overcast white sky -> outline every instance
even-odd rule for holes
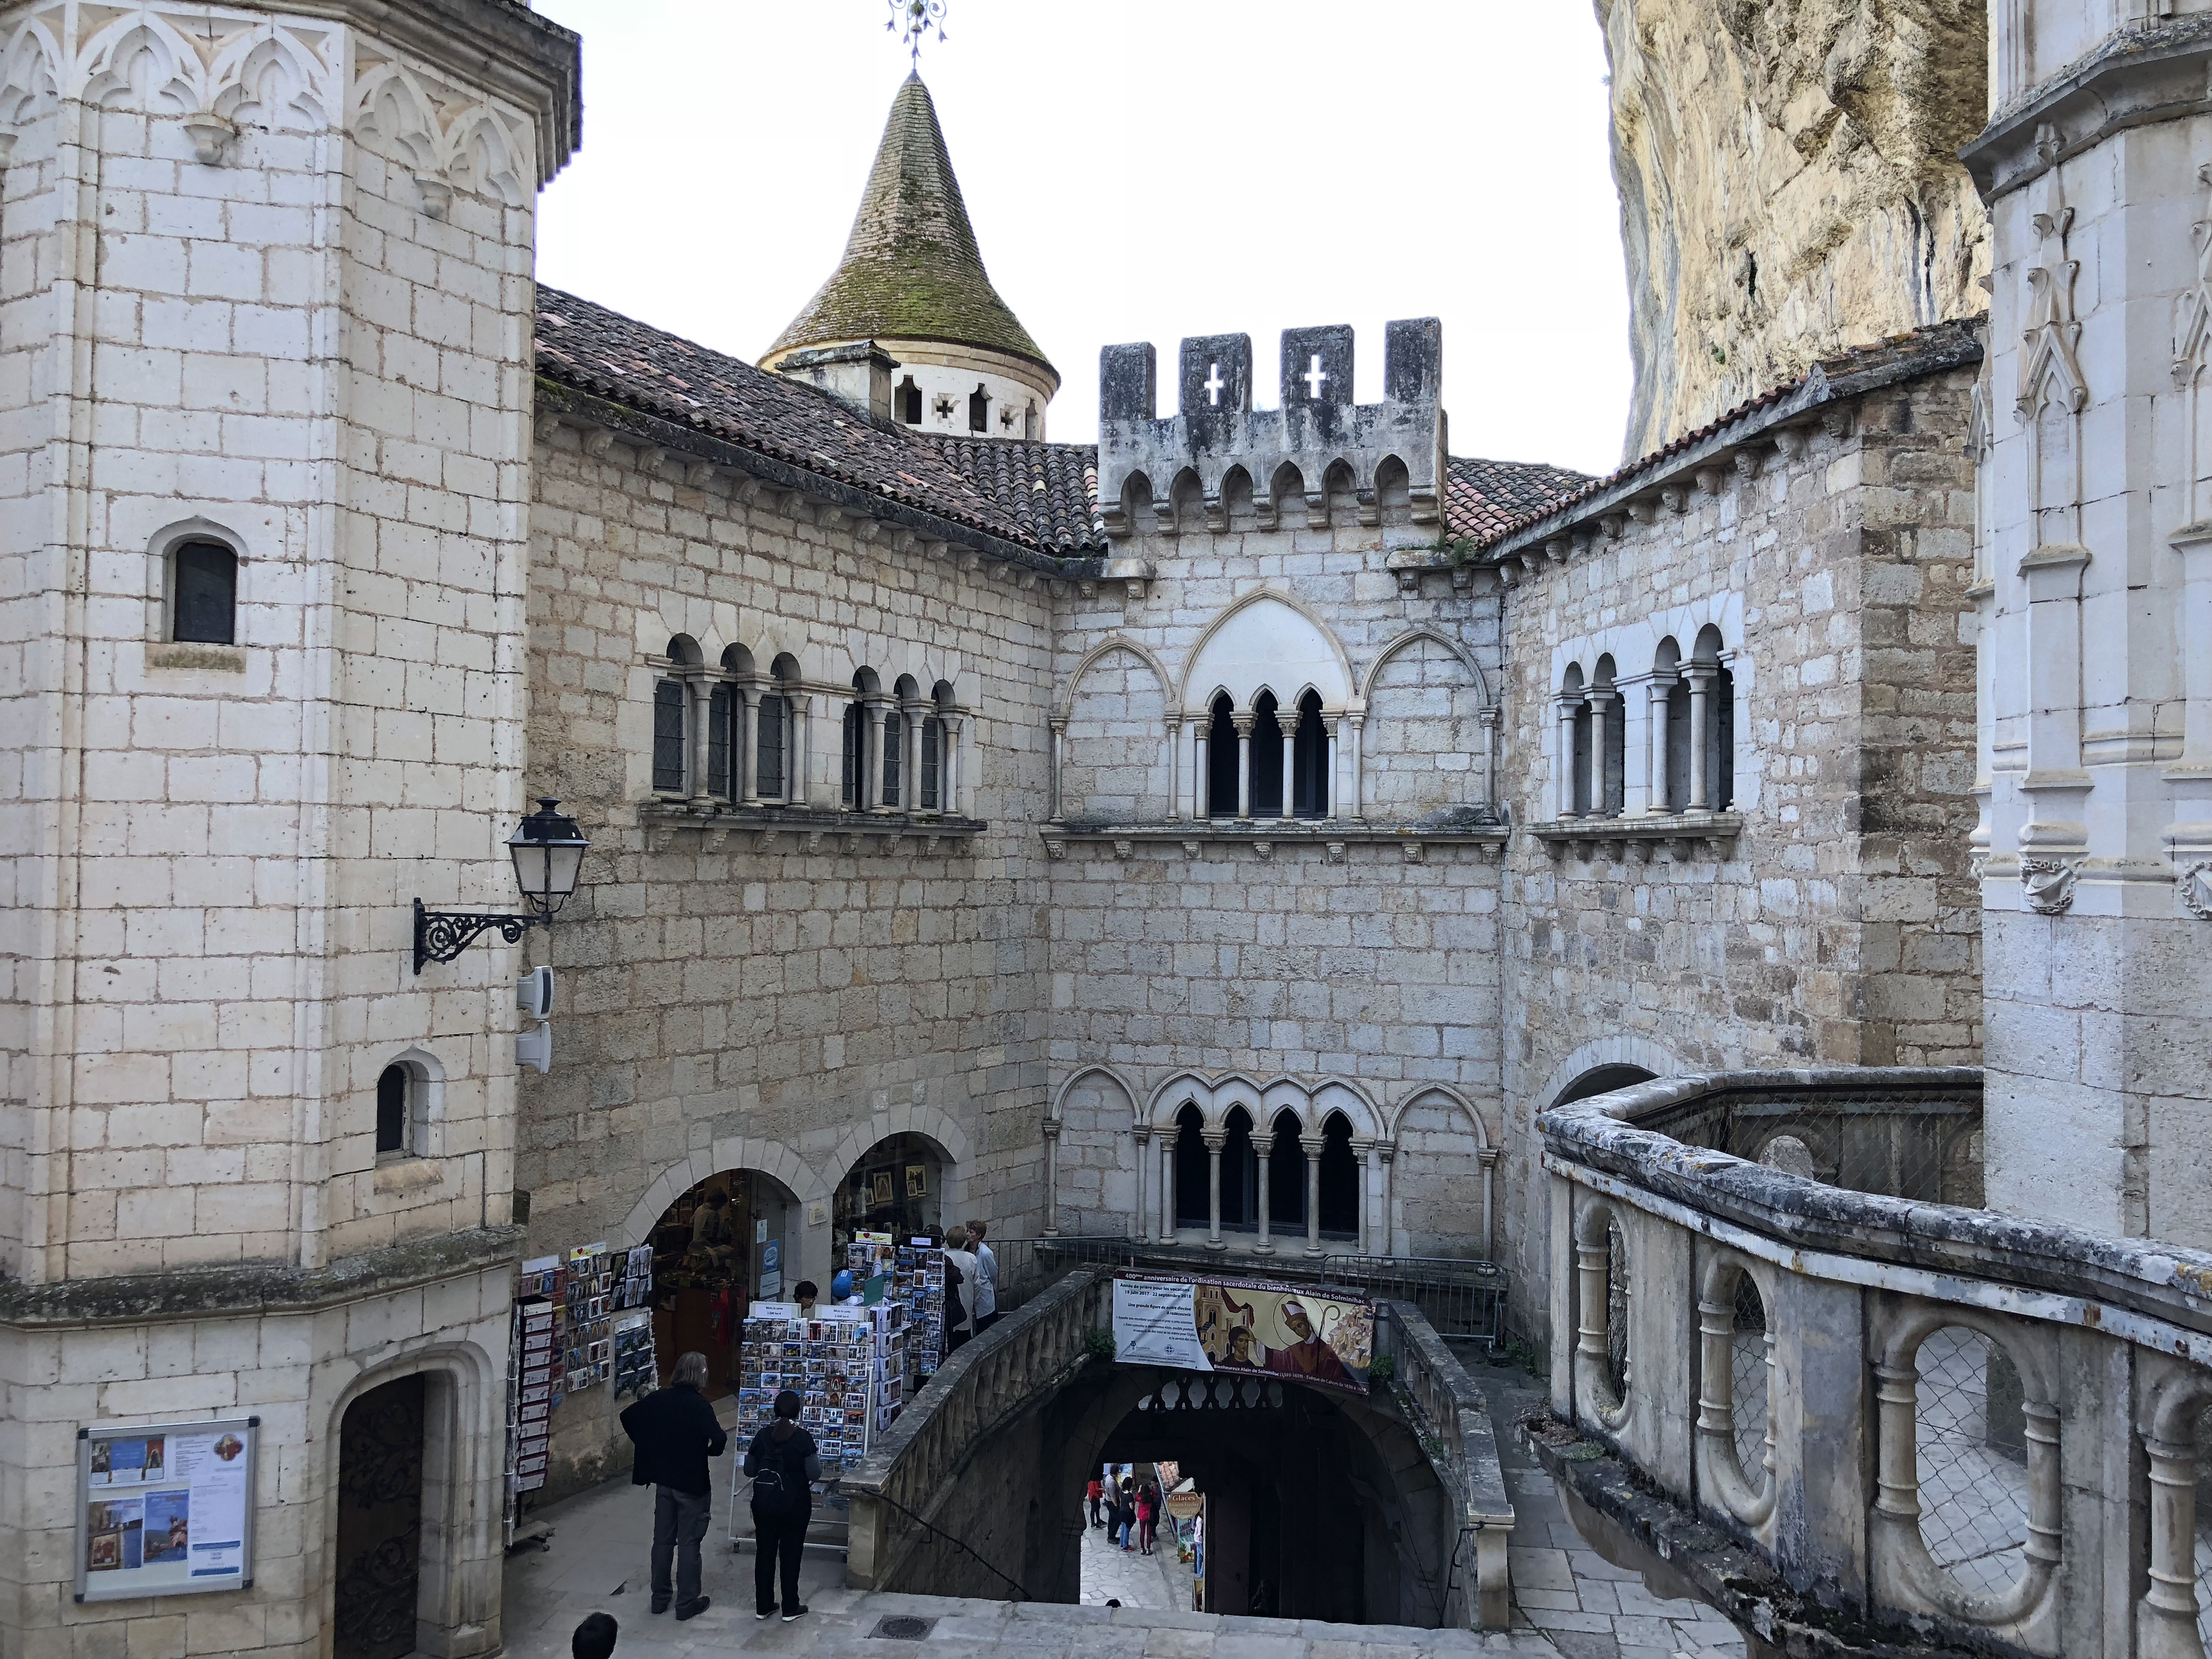
[[[1358,329],[1358,399],[1379,399],[1382,321],[1430,313],[1442,317],[1452,453],[1608,470],[1618,458],[1630,386],[1624,276],[1607,155],[1604,50],[1588,0],[949,0],[944,45],[930,40],[921,62],[994,283],[1062,374],[1049,435],[1078,442],[1095,436],[1097,361],[1103,343],[1151,338],[1161,348],[1163,402],[1172,402],[1174,342],[1184,335],[1243,331],[1254,336],[1260,402],[1272,404],[1275,335],[1284,326],[1349,321]],[[539,274],[548,282],[736,356],[755,360],[836,265],[906,58],[885,31],[886,0],[538,0],[538,9],[584,35],[585,147],[544,198]]]

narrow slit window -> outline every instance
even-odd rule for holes
[[[847,810],[860,807],[860,792],[863,774],[863,741],[866,728],[866,711],[861,702],[854,702],[847,705],[843,723],[842,802]]]
[[[385,1067],[379,1079],[377,1088],[375,1151],[380,1155],[407,1151],[410,1112],[410,1079],[405,1066],[396,1064]]]
[[[980,385],[968,400],[969,426],[971,431],[981,433],[988,431],[989,399],[985,386]]]
[[[173,555],[173,599],[172,637],[175,641],[231,645],[236,643],[236,554],[228,547],[214,542],[195,541],[182,544]]]
[[[679,680],[662,679],[656,682],[653,700],[653,790],[660,794],[681,794],[685,784],[685,684]]]
[[[905,728],[904,716],[896,712],[891,712],[884,718],[883,735],[883,805],[894,807],[901,803],[902,778]]]

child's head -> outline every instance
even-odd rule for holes
[[[605,1612],[594,1612],[581,1621],[572,1634],[572,1659],[611,1659],[615,1651],[618,1632],[617,1621]]]

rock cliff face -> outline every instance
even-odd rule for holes
[[[1984,123],[1985,0],[1595,0],[1612,65],[1613,155],[1629,270],[1636,386],[1624,452],[1632,459],[1804,369],[1817,356],[1986,307],[1987,234],[1984,210],[1954,151]]]

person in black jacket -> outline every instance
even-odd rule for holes
[[[756,1528],[757,1618],[765,1620],[776,1611],[776,1579],[780,1565],[783,1622],[792,1622],[809,1611],[799,1601],[799,1581],[804,1541],[811,1517],[811,1483],[821,1477],[821,1462],[814,1438],[799,1424],[803,1401],[799,1393],[786,1389],[775,1397],[772,1420],[756,1434],[745,1455],[742,1471],[753,1480],[752,1510]]]
[[[728,1441],[713,1407],[700,1393],[708,1373],[703,1353],[684,1352],[677,1361],[669,1385],[634,1403],[620,1415],[622,1425],[635,1446],[633,1485],[656,1486],[654,1534],[651,1554],[652,1613],[666,1613],[672,1602],[671,1557],[675,1556],[674,1606],[678,1620],[688,1620],[709,1606],[708,1598],[701,1594],[701,1543],[711,1519],[712,1490],[707,1460],[723,1455]]]

